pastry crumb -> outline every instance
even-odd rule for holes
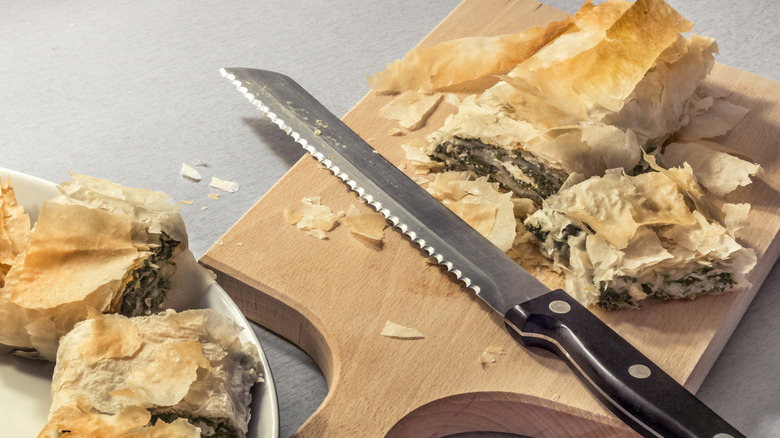
[[[395,338],[406,339],[421,339],[425,337],[424,335],[417,330],[412,328],[403,326],[388,320],[385,325],[381,333],[382,336]]]

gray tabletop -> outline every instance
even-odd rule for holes
[[[195,201],[182,207],[195,256],[199,257],[301,157],[301,151],[279,148],[272,140],[279,137],[217,72],[223,66],[261,67],[291,74],[338,115],[344,115],[369,90],[364,78],[411,49],[459,4],[456,0],[249,1],[53,0],[26,1],[0,0],[0,165],[56,182],[67,180],[67,170],[108,178],[126,185],[163,189],[176,199]],[[701,399],[751,437],[780,435],[780,375],[775,367],[780,360],[780,318],[775,317],[780,308],[780,265],[776,265],[698,393]],[[696,23],[695,33],[716,37],[721,53],[717,61],[780,81],[780,5],[774,0],[668,0],[682,14]],[[328,388],[312,359],[289,343],[257,325],[256,330],[270,362],[279,397],[281,436],[290,436],[323,401]],[[210,176],[239,182],[240,190],[216,200],[208,199]],[[202,159],[208,166],[199,168],[205,179],[199,183],[184,180],[178,173],[182,163],[194,164]],[[545,3],[571,13],[582,4],[576,0],[550,0]]]

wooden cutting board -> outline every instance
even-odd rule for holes
[[[334,229],[326,240],[319,240],[284,222],[282,210],[298,208],[303,197],[321,196],[323,204],[345,212],[352,203],[368,210],[343,184],[306,155],[202,257],[201,262],[218,273],[218,280],[249,318],[291,340],[316,359],[327,380],[330,392],[321,406],[298,432],[298,436],[324,437],[437,436],[467,431],[512,432],[535,437],[636,436],[631,430],[605,410],[560,360],[545,351],[524,349],[508,336],[500,319],[441,268],[433,264],[398,231],[389,227],[381,247],[355,238],[343,225]],[[718,63],[708,82],[729,91],[731,100],[752,109],[747,118],[720,142],[750,156],[766,169],[758,181],[733,193],[733,200],[748,200],[754,205],[744,243],[757,249],[759,262],[751,277],[752,290],[682,302],[646,303],[640,311],[593,311],[630,342],[693,392],[697,389],[780,253],[777,230],[780,226],[780,164],[774,147],[780,135],[780,84]],[[531,0],[466,0],[420,43],[423,47],[461,36],[509,33],[563,18],[566,14]],[[377,111],[393,97],[370,93],[344,117],[345,122],[395,164],[403,162],[400,144],[410,136],[392,137],[387,134],[395,124],[380,117]],[[426,337],[414,340],[383,337],[379,334],[387,320],[419,330]],[[423,129],[413,134],[420,138],[437,127],[452,107],[442,106]],[[494,363],[482,364],[479,358],[489,346],[506,350]],[[540,279],[550,286],[560,285],[560,279],[546,275]]]

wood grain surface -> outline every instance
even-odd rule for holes
[[[357,197],[312,158],[304,157],[201,258],[201,262],[218,273],[218,280],[250,319],[286,337],[310,354],[322,368],[330,390],[322,405],[298,432],[298,436],[327,437],[360,436],[438,436],[467,431],[511,432],[536,437],[567,436],[634,436],[633,432],[602,407],[561,361],[545,351],[523,349],[506,334],[502,320],[449,275],[431,262],[399,232],[388,227],[383,243],[378,246],[353,237],[343,225],[333,230],[325,241],[312,237],[283,221],[283,208],[296,209],[303,197],[322,196],[322,203],[337,211],[361,204]],[[732,194],[734,202],[746,200],[754,204],[744,243],[757,249],[760,261],[751,276],[751,290],[682,302],[646,303],[640,311],[593,311],[625,338],[690,390],[696,390],[780,253],[777,236],[780,225],[780,165],[775,148],[780,132],[780,84],[718,63],[708,82],[729,92],[729,99],[752,109],[746,120],[719,141],[752,157],[765,168],[760,179]],[[420,43],[425,46],[461,36],[499,34],[542,25],[565,16],[562,12],[529,0],[466,0]],[[401,163],[403,155],[399,145],[410,138],[387,135],[394,124],[380,117],[377,111],[393,97],[369,93],[343,120],[392,162]],[[426,337],[414,340],[383,337],[379,334],[387,320],[419,330]],[[443,105],[414,137],[421,137],[439,126],[449,109]],[[499,347],[507,351],[495,363],[482,365],[479,357],[489,347]],[[560,284],[560,278],[547,276],[540,279],[551,286]]]

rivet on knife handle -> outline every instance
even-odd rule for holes
[[[526,345],[547,348],[562,357],[591,391],[612,411],[640,434],[649,437],[737,438],[743,436],[563,290],[553,292],[382,156],[291,78],[275,72],[243,68],[225,68],[220,72],[265,115],[416,244],[453,274],[487,304],[504,317],[514,336]]]

